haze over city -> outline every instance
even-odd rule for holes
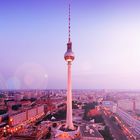
[[[71,1],[71,27],[71,36],[73,45],[73,49],[76,56],[73,66],[72,80],[74,89],[80,88],[119,89],[139,89],[140,77],[140,38],[139,40],[140,32],[140,1],[100,0],[90,0],[86,1],[76,0]],[[16,0],[9,0],[5,1],[0,1],[0,25],[1,29],[0,34],[0,89],[11,89],[54,88],[66,88],[66,64],[63,58],[64,53],[66,49],[66,43],[68,39],[67,24],[68,8],[67,10],[68,1],[64,0],[59,1],[57,0],[40,0],[42,1],[26,0],[22,1]]]

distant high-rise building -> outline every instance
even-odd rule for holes
[[[133,100],[133,111],[135,114],[136,110],[135,98],[131,99]]]
[[[122,108],[123,110],[132,111],[133,111],[133,101],[130,99],[121,99],[123,100],[118,100],[117,105],[118,103],[118,107]]]

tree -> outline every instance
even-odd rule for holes
[[[66,110],[60,110],[56,113],[52,115],[57,119],[55,120],[61,120],[65,118],[66,118]]]
[[[52,138],[51,137],[51,133],[49,132],[47,133],[45,138],[48,139]]]
[[[106,140],[113,140],[112,135],[111,137],[110,131],[108,125],[107,127],[106,125],[104,130],[99,130],[99,131],[104,138]]]
[[[54,128],[57,127],[57,123],[53,123],[52,125]]]
[[[31,98],[30,101],[33,102],[37,100],[36,98]]]
[[[0,110],[0,115],[7,113],[7,110]]]
[[[97,102],[92,102],[94,103],[85,103],[83,107],[83,109],[85,109],[84,115],[83,118],[85,120],[91,120],[92,118],[92,117],[88,117],[87,113],[88,115],[88,113],[91,109],[95,109],[95,108],[97,104]],[[95,118],[93,118],[93,119],[94,119]]]
[[[0,94],[0,98],[5,98],[6,96],[4,94]]]
[[[51,132],[51,127],[48,128],[49,132]]]
[[[21,104],[16,104],[18,105],[13,105],[12,108],[12,110],[18,110],[21,106]]]

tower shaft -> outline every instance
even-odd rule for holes
[[[71,62],[68,62],[68,72],[67,87],[67,108],[66,123],[66,127],[69,129],[74,129],[73,121],[72,116],[72,89],[71,91],[72,87],[72,86],[71,82],[72,84],[71,79],[72,81],[71,76]]]

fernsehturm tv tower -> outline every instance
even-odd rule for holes
[[[71,29],[70,22],[70,3],[69,6],[69,18],[68,22],[69,20],[68,27],[68,35],[69,33],[68,37],[67,50],[64,56],[65,59],[67,63],[68,67],[68,72],[67,87],[67,107],[66,122],[66,128],[71,129],[73,130],[74,128],[72,116],[72,87],[71,74],[71,70],[72,62],[74,59],[74,53],[72,51],[72,45],[70,33],[70,27]]]

